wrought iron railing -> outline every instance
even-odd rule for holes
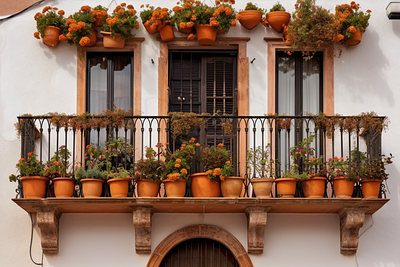
[[[316,157],[322,156],[326,159],[337,157],[351,158],[355,151],[363,151],[368,158],[380,157],[381,153],[381,133],[386,117],[360,116],[244,116],[200,116],[207,122],[203,125],[195,128],[186,136],[180,136],[174,139],[171,130],[171,116],[123,116],[116,119],[105,116],[88,116],[93,120],[79,123],[75,120],[76,116],[55,115],[53,116],[19,116],[17,126],[21,139],[21,156],[26,157],[27,153],[33,151],[43,163],[48,162],[61,145],[65,145],[71,152],[73,166],[84,166],[84,153],[86,144],[91,144],[100,149],[105,145],[105,139],[110,136],[115,138],[124,137],[136,150],[130,162],[134,162],[144,157],[145,147],[154,147],[159,143],[170,143],[173,150],[179,147],[182,141],[194,137],[204,147],[223,143],[231,152],[235,175],[245,177],[243,196],[248,197],[254,196],[250,184],[251,179],[257,178],[256,165],[248,164],[248,155],[254,156],[254,149],[260,149],[262,158],[268,160],[276,160],[280,165],[274,165],[275,170],[271,175],[278,177],[292,164],[289,153],[289,148],[305,138],[314,137],[311,146],[315,147]],[[360,185],[356,183],[354,196],[361,196]],[[201,171],[201,165],[196,164],[191,168],[192,173]],[[327,185],[325,197],[334,196],[331,188]],[[300,181],[298,188],[297,196],[302,196]],[[191,196],[189,182],[187,196]],[[135,194],[134,183],[130,193]],[[17,193],[22,192],[20,184]],[[164,195],[161,188],[159,196]],[[80,195],[79,188],[75,195]],[[267,175],[263,169],[262,174]],[[106,191],[103,195],[108,196]]]

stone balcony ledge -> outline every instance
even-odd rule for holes
[[[348,199],[332,198],[320,198],[316,199],[302,198],[216,198],[134,198],[130,197],[122,198],[54,198],[32,199],[16,198],[12,200],[27,212],[36,214],[39,228],[41,229],[42,248],[45,253],[58,254],[58,243],[59,219],[63,213],[132,213],[135,230],[135,241],[136,253],[147,254],[151,253],[151,221],[153,213],[245,213],[248,219],[247,235],[248,243],[248,253],[258,254],[263,253],[264,245],[264,231],[266,226],[268,213],[315,213],[338,214],[340,219],[340,225],[341,255],[352,255],[356,253],[358,246],[358,233],[364,222],[365,214],[373,214],[389,201],[389,199],[374,199],[352,198]]]

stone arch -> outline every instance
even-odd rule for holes
[[[232,253],[241,267],[254,267],[246,251],[240,242],[231,234],[225,230],[217,226],[211,225],[206,225],[200,224],[198,225],[193,225],[182,228],[176,231],[168,236],[162,241],[160,243],[153,252],[148,262],[147,267],[158,267],[161,263],[163,259],[167,254],[170,250],[180,243],[187,240],[195,238],[206,238],[214,240],[219,242],[228,248]]]

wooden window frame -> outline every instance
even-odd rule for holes
[[[146,38],[131,38],[126,40],[125,47],[121,49],[107,49],[103,47],[102,42],[103,44],[102,38],[98,38],[98,39],[95,45],[90,47],[78,47],[77,50],[77,113],[78,115],[86,112],[86,74],[87,68],[86,63],[87,59],[86,56],[88,51],[93,52],[132,52],[134,56],[133,57],[133,66],[132,70],[133,78],[133,109],[134,115],[141,116],[141,76],[142,72],[141,67],[141,60],[142,56],[141,53],[142,49],[141,44]]]
[[[327,116],[334,115],[334,50],[332,46],[327,48],[322,48],[318,51],[323,51],[323,111]],[[294,51],[291,47],[286,45],[281,38],[263,38],[268,43],[267,48],[268,46],[268,75],[268,113],[274,114],[276,109],[275,105],[276,73],[275,69],[276,63],[276,51]]]

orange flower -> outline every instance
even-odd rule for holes
[[[192,21],[196,21],[197,17],[196,19],[196,16],[193,15],[191,18]]]
[[[225,14],[229,16],[232,15],[232,10],[228,7],[226,7],[225,10]]]
[[[26,155],[31,156],[35,153],[34,152],[30,152]]]
[[[239,14],[236,15],[236,20],[240,20],[241,19],[241,15]]]
[[[352,33],[358,32],[357,31],[357,29],[353,26],[351,26],[347,29]]]
[[[39,32],[35,32],[34,35],[35,38],[40,39]]]
[[[221,175],[220,176],[220,180],[224,181],[225,177]]]
[[[129,9],[128,12],[131,13],[132,17],[133,16],[136,14],[136,10],[132,9]]]
[[[235,27],[237,26],[236,20],[232,20],[231,23],[232,26]]]
[[[66,13],[62,10],[59,10],[57,13],[62,16]]]
[[[186,147],[186,144],[182,144],[181,147]]]
[[[126,3],[122,3],[120,4],[122,7],[126,6]]]
[[[224,144],[223,143],[219,143],[218,146],[219,147],[224,147]]]
[[[192,40],[196,37],[195,36],[192,32],[187,38],[187,40]]]
[[[25,160],[24,158],[20,158],[19,162],[21,162]]]
[[[182,160],[178,158],[177,160],[176,158],[176,162],[180,163],[181,161]]]
[[[334,39],[335,42],[337,43],[344,39],[344,36],[342,34],[338,34]]]
[[[122,15],[124,15],[125,12],[124,9],[123,10],[122,8],[118,10],[118,13]]]
[[[86,12],[86,13],[90,11],[91,7],[87,5],[86,6],[82,6],[81,9],[81,11]]]
[[[81,21],[77,23],[79,24],[78,25],[83,29],[87,28],[86,27],[86,26],[85,22]]]
[[[85,46],[89,44],[90,42],[90,38],[89,38],[85,36],[86,37],[82,37],[80,41],[79,40],[79,44],[82,46]]]
[[[132,6],[131,4],[126,7],[129,9],[134,9],[133,4]],[[144,5],[142,5],[141,8],[144,8],[142,6]]]
[[[139,27],[139,23],[137,22],[136,22],[136,29],[140,28]]]
[[[60,35],[59,37],[59,41],[67,41],[67,39],[64,35]]]
[[[182,22],[179,24],[179,28],[182,29],[186,28],[186,23]]]
[[[37,12],[34,17],[35,21],[38,17],[40,17],[44,16],[39,12]]]
[[[195,146],[202,146],[198,143],[196,143]]]
[[[177,163],[173,166],[176,168],[180,168],[181,166],[181,165]]]
[[[230,164],[231,162],[230,161],[226,161],[226,164]]]
[[[49,6],[47,6],[43,8],[42,13],[44,13],[48,11],[49,10],[51,10],[51,7]]]
[[[165,143],[166,146],[170,145],[168,144],[170,143]]]
[[[213,174],[214,176],[218,176],[221,175],[221,171],[220,168],[216,168],[215,170],[214,168],[214,173]]]
[[[180,172],[186,175],[188,174],[186,173],[188,173],[186,169],[182,169]]]
[[[187,22],[186,25],[186,27],[190,27],[189,28],[194,26],[194,22],[190,21],[192,22]]]

